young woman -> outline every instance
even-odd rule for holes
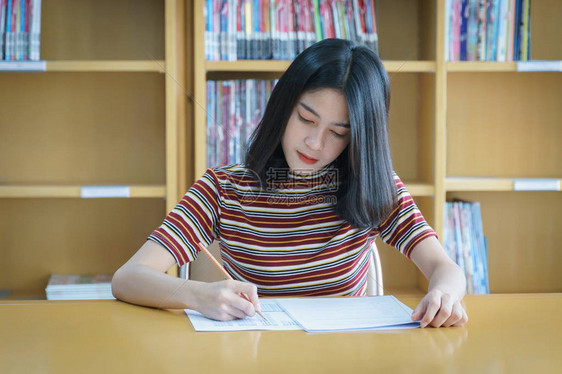
[[[209,169],[190,189],[134,256],[114,274],[113,294],[121,300],[147,306],[194,309],[213,319],[224,320],[252,316],[259,307],[258,295],[273,296],[364,295],[366,290],[369,249],[377,235],[412,260],[429,280],[429,291],[414,311],[412,320],[421,320],[421,326],[460,326],[468,320],[460,301],[464,297],[465,279],[459,267],[449,259],[399,178],[393,171],[388,142],[387,130],[390,96],[388,76],[379,58],[369,49],[345,40],[329,39],[317,43],[300,54],[281,77],[272,93],[263,117],[252,137],[244,165],[228,165]],[[235,280],[206,283],[172,277],[164,273],[175,263],[182,265],[197,258],[199,242],[208,245],[214,240],[219,241],[225,268]]]

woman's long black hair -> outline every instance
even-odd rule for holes
[[[267,178],[267,171],[271,168],[288,168],[281,146],[281,139],[291,114],[301,95],[305,92],[323,88],[334,88],[342,91],[347,102],[351,132],[350,143],[335,162],[341,184],[336,194],[337,200],[335,207],[336,213],[353,226],[359,228],[376,228],[388,217],[393,207],[396,191],[387,133],[387,120],[390,102],[390,86],[388,76],[378,56],[370,49],[347,40],[337,39],[327,39],[314,44],[297,56],[273,89],[262,119],[250,139],[250,145],[246,154],[245,166],[257,174],[264,189]]]

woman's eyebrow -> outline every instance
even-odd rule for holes
[[[319,114],[315,111],[309,106],[302,102],[299,102],[299,105],[303,107],[306,110],[310,112],[317,117],[320,118]],[[330,124],[337,126],[346,128],[350,128],[350,124],[348,123],[343,123],[333,122]]]

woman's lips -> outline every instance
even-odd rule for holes
[[[307,156],[297,151],[299,157],[302,162],[309,164],[313,164],[317,162],[318,160]]]

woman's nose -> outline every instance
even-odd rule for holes
[[[323,145],[323,136],[322,131],[316,130],[314,130],[309,133],[305,139],[305,143],[310,149],[315,150],[321,150]]]

